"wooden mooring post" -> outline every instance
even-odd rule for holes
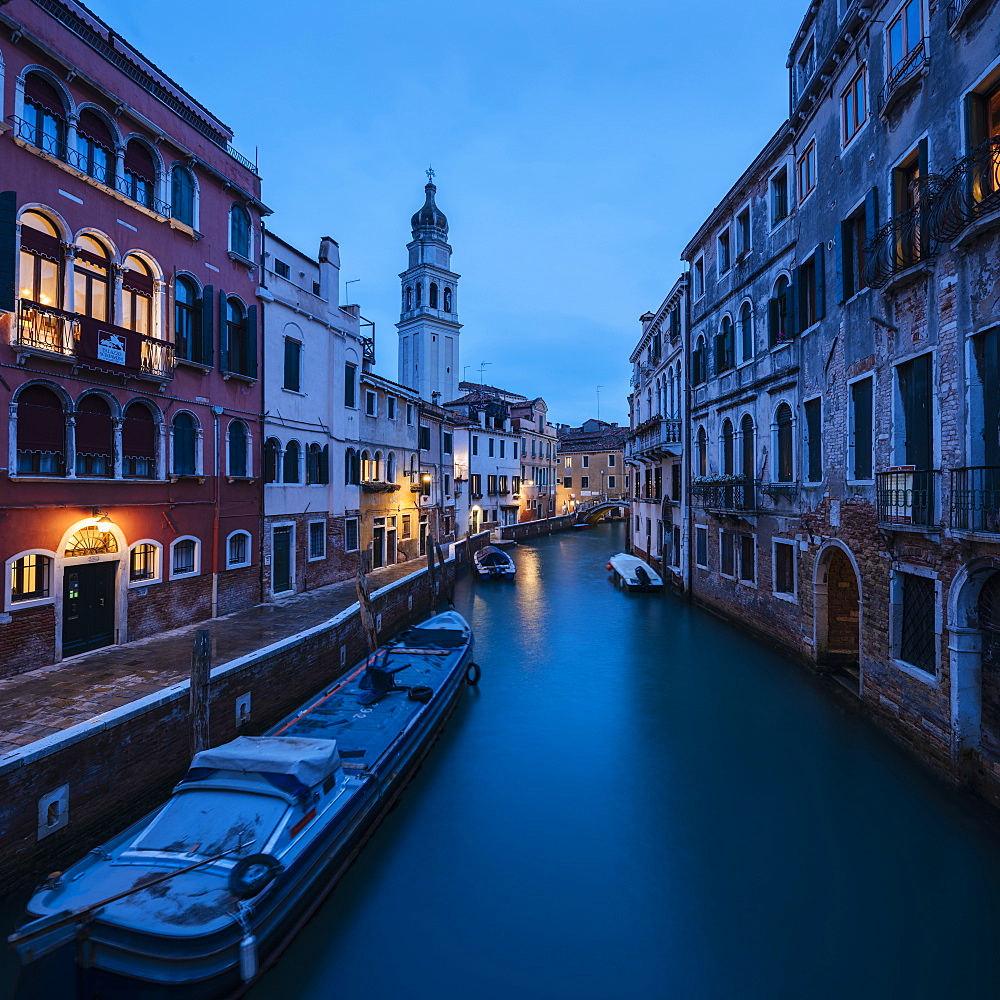
[[[359,563],[356,581],[356,586],[360,611],[361,620],[369,648],[369,652],[374,652],[378,647],[378,634],[375,618],[371,609],[371,598],[365,573],[366,569],[367,559],[362,558]],[[366,557],[369,553],[362,553]]]
[[[427,564],[430,586],[430,594],[432,610],[436,610],[436,606],[438,595],[438,585],[435,562],[436,562],[435,551],[436,542],[433,536],[428,534],[426,538],[426,550]]]
[[[445,560],[442,547],[439,542],[435,541],[435,548],[442,581],[444,581],[445,596],[449,606],[454,606],[454,599],[455,579],[454,572],[450,581],[448,579],[445,564]]]
[[[209,747],[211,649],[211,633],[203,629],[197,632],[193,647],[190,686],[191,748],[191,756]]]

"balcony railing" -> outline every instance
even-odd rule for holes
[[[674,451],[682,445],[682,422],[677,419],[654,418],[652,422],[648,421],[634,432],[629,440],[629,452],[631,456],[648,455],[652,457],[666,449]]]
[[[935,470],[921,470],[899,469],[876,474],[876,500],[879,524],[887,526],[938,527],[935,517],[939,473]]]
[[[965,18],[968,11],[977,5],[980,0],[951,0],[947,8],[947,22],[949,30],[955,27]]]
[[[757,488],[759,484],[755,481],[746,480],[722,483],[695,483],[691,488],[691,501],[693,506],[712,511],[740,513],[755,512],[759,508]]]
[[[932,243],[927,223],[928,213],[925,207],[931,200],[928,186],[923,186],[921,202],[895,217],[877,232],[865,248],[865,280],[870,287],[881,288],[898,273],[933,256]]]
[[[936,186],[928,220],[931,233],[936,240],[950,241],[959,236],[965,228],[978,218],[1000,209],[1000,134],[987,140],[955,164]]]
[[[884,114],[896,96],[904,90],[908,84],[915,80],[919,73],[928,62],[926,42],[922,40],[905,56],[892,72],[877,97],[877,106],[880,115]]]
[[[76,343],[79,337],[79,318],[73,314],[48,306],[21,300],[19,308],[14,340],[16,346],[45,351],[69,357],[74,356]]]
[[[1000,534],[1000,467],[969,467],[951,471],[951,494],[950,527],[954,529]]]

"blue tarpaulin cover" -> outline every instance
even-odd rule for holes
[[[191,768],[206,768],[231,771],[290,775],[306,786],[315,786],[337,770],[340,765],[340,759],[335,740],[288,737],[250,737],[242,736],[226,744],[197,753],[191,763]]]

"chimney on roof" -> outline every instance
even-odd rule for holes
[[[329,237],[323,237],[320,242],[319,261],[319,274],[320,296],[333,307],[339,306],[339,281],[340,259],[338,243]]]

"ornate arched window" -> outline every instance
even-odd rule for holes
[[[74,312],[108,323],[111,318],[110,267],[109,252],[103,244],[89,235],[83,235],[78,239],[74,265]]]
[[[263,457],[264,465],[264,483],[275,483],[279,482],[279,464],[280,444],[278,440],[272,437],[265,440]]]
[[[323,452],[318,443],[313,442],[309,445],[306,458],[306,484],[324,484],[326,480],[323,474]]]
[[[66,109],[63,96],[54,84],[43,73],[31,72],[26,75],[24,85],[24,123],[19,129],[20,137],[56,157],[64,159],[66,155]]]
[[[19,393],[17,403],[17,453],[16,466],[18,475],[65,476],[65,419],[62,401],[51,389],[41,385],[29,385]]]
[[[293,440],[286,444],[283,462],[283,474],[282,479],[284,483],[292,483],[296,484],[300,482],[300,471],[299,467],[300,451],[298,442]]]
[[[81,112],[77,123],[76,156],[72,158],[73,165],[101,183],[112,185],[114,178],[116,141],[111,129],[103,117],[88,107]]]
[[[229,424],[228,433],[228,455],[229,475],[233,477],[244,478],[249,476],[248,433],[246,424],[239,420],[234,420]]]
[[[235,202],[230,209],[230,251],[246,259],[250,259],[251,249],[251,222],[249,212],[241,205]]]
[[[98,554],[115,553],[119,551],[118,543],[113,532],[109,531],[103,531],[96,525],[88,525],[79,529],[68,541],[63,557],[70,558]]]
[[[156,473],[156,422],[148,406],[136,400],[125,408],[122,426],[122,441],[123,475],[127,478],[154,478]]]
[[[438,287],[436,283],[431,282],[429,288],[429,308],[438,308]]]
[[[776,420],[777,482],[787,483],[793,481],[794,473],[793,422],[792,410],[788,404],[782,402],[776,412]]]
[[[199,290],[194,280],[186,276],[177,276],[175,287],[174,326],[174,345],[177,358],[184,360],[202,362],[202,353],[200,349],[201,308]]]
[[[152,270],[144,260],[133,253],[125,257],[122,278],[122,313],[120,326],[148,336],[153,334],[153,300],[154,280]]]
[[[386,482],[395,483],[397,476],[397,466],[396,457],[394,452],[389,452],[386,461]]]
[[[153,208],[157,171],[153,155],[143,141],[133,138],[126,144],[123,182],[119,186],[124,194],[147,208]]]
[[[692,384],[697,385],[704,383],[707,378],[707,354],[705,336],[699,335],[696,342],[696,346],[692,356]]]
[[[98,394],[90,393],[78,402],[75,423],[76,459],[76,475],[82,477],[109,477],[113,475],[113,429],[111,408],[106,400]]]
[[[192,414],[182,412],[175,416],[172,423],[173,446],[172,451],[172,470],[174,475],[183,476],[197,476],[197,423]]]
[[[195,215],[195,184],[193,175],[188,168],[180,164],[175,164],[171,170],[171,212],[173,217],[184,224],[193,227]]]
[[[755,351],[753,327],[753,317],[752,308],[750,302],[744,302],[740,312],[740,325],[741,357],[742,361],[749,361],[754,357]]]
[[[49,218],[39,212],[27,211],[21,215],[21,238],[19,268],[19,294],[21,298],[45,307],[58,308],[62,307],[62,284],[60,276],[63,259],[63,252],[58,229]],[[54,319],[46,319],[40,314],[33,324],[29,341],[59,351],[68,346],[63,344],[61,335],[62,326]],[[19,331],[22,338],[25,331]]]
[[[252,339],[248,311],[237,297],[229,297],[226,303],[226,326],[222,364],[222,370],[251,377],[256,377],[256,344]]]

